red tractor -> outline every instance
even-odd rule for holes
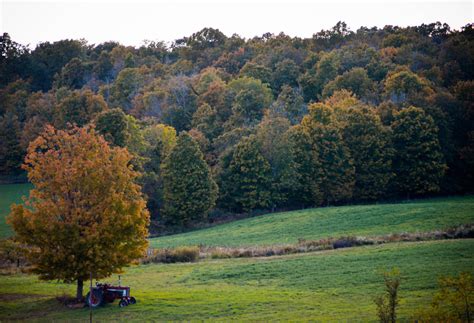
[[[114,286],[106,283],[102,284],[97,282],[95,287],[92,288],[92,295],[89,291],[86,296],[86,304],[91,307],[95,308],[102,305],[106,303],[112,303],[116,299],[120,299],[119,303],[119,307],[123,307],[127,306],[131,304],[132,305],[136,303],[136,299],[130,296],[130,287],[124,286],[120,286],[120,277],[119,279],[119,286]]]

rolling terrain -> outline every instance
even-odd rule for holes
[[[383,291],[382,272],[396,266],[401,270],[402,280],[399,293],[400,297],[399,319],[408,319],[421,307],[428,306],[436,289],[438,276],[443,275],[455,275],[463,271],[474,273],[474,239],[399,243],[277,257],[242,259],[208,260],[195,263],[175,264],[144,265],[127,268],[121,282],[131,286],[132,295],[138,299],[138,304],[119,309],[116,302],[94,311],[94,318],[100,320],[142,321],[147,320],[199,320],[206,319],[229,320],[294,320],[309,319],[331,321],[376,321],[373,298]],[[22,274],[0,277],[0,320],[18,319],[63,320],[88,320],[89,309],[69,309],[59,304],[55,297],[74,293],[75,286],[53,282],[39,282],[36,277]],[[117,282],[115,275],[106,281]]]
[[[399,319],[410,319],[421,308],[428,306],[437,287],[437,280],[442,275],[456,275],[464,271],[474,274],[474,239],[416,242],[405,242],[263,258],[206,259],[193,263],[137,265],[124,269],[122,283],[131,286],[132,294],[139,302],[135,305],[119,309],[116,303],[94,310],[94,318],[107,321],[180,320],[214,319],[221,320],[294,320],[309,319],[328,321],[376,321],[374,299],[384,289],[381,273],[396,267],[400,269],[401,277]],[[257,246],[294,243],[300,238],[315,239],[348,235],[373,236],[392,233],[429,231],[474,222],[474,196],[428,199],[400,203],[319,208],[272,214],[242,220],[188,233],[150,239],[152,247],[171,247],[187,245],[232,246]],[[88,320],[89,309],[70,309],[59,303],[55,298],[75,294],[75,284],[39,281],[36,276],[18,273],[0,276],[0,320]],[[11,203],[21,201],[20,196],[28,193],[29,185],[1,185],[0,231],[3,237],[10,235],[12,230],[3,222]],[[103,281],[116,282],[117,275]]]
[[[423,232],[446,228],[474,222],[474,196],[435,198],[396,203],[316,208],[296,211],[276,213],[245,219],[191,232],[155,238],[150,239],[150,246],[155,247],[172,247],[188,245],[225,246],[234,247],[294,243],[301,239],[317,239],[329,237],[339,237],[347,235],[372,236],[406,232]],[[6,224],[5,219],[9,212],[11,203],[21,203],[21,197],[27,195],[32,187],[31,184],[11,184],[9,185],[0,185],[0,238],[9,236],[12,232],[10,227]]]
[[[151,239],[151,247],[172,247],[186,245],[229,246],[247,246],[296,243],[300,237],[307,240],[351,235],[360,236],[372,236],[406,232],[425,232],[474,222],[474,196],[439,198],[412,201],[393,204],[384,204],[349,206],[317,208],[298,211],[270,214],[228,223],[209,228],[182,234],[167,236]]]

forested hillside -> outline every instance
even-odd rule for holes
[[[49,124],[60,130],[72,125],[94,127],[111,145],[127,148],[133,155],[132,166],[142,174],[139,180],[154,222],[160,225],[189,226],[228,214],[319,206],[471,192],[474,187],[474,34],[472,23],[459,30],[451,30],[448,25],[439,23],[403,28],[390,25],[380,29],[363,27],[353,32],[341,21],[331,29],[315,33],[312,38],[292,38],[282,33],[244,39],[237,35],[228,36],[215,29],[207,28],[169,44],[157,41],[147,41],[140,47],[127,47],[115,42],[90,44],[85,40],[68,40],[41,43],[33,49],[18,43],[5,32],[0,39],[0,173],[6,180],[22,175],[21,165],[29,143],[42,133],[44,126]]]

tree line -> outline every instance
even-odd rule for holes
[[[257,210],[286,209],[442,194],[472,193],[474,180],[474,81],[474,35],[471,24],[454,31],[447,24],[436,23],[404,28],[389,26],[350,30],[340,21],[331,30],[324,30],[304,39],[283,34],[267,34],[247,40],[235,34],[229,37],[216,29],[207,28],[167,45],[163,42],[147,41],[140,47],[127,47],[115,42],[91,45],[82,39],[40,43],[34,50],[15,42],[6,32],[0,39],[0,173],[10,177],[23,173],[21,167],[28,145],[50,125],[57,129],[67,129],[72,125],[93,127],[111,146],[126,148],[132,156],[130,163],[141,175],[136,179],[147,199],[147,207],[154,221],[168,225],[186,226],[206,220],[208,214],[251,212]]]

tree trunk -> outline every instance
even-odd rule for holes
[[[77,280],[77,291],[76,296],[77,300],[82,300],[83,298],[83,279],[81,278]]]

